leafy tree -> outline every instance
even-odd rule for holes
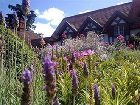
[[[26,30],[29,30],[37,28],[36,27],[36,26],[32,24],[35,22],[35,18],[37,17],[33,10],[29,11],[31,12],[26,16],[27,21],[25,22],[27,22],[26,25]],[[18,4],[15,5],[17,6],[10,5],[8,6],[9,10],[10,8],[11,10],[16,12],[17,16],[19,19],[20,20],[25,20],[25,16],[24,12],[22,8],[22,5]],[[12,17],[7,18],[10,20],[11,20]]]

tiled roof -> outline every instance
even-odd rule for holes
[[[114,12],[118,11],[122,13],[127,16],[128,16],[129,12],[130,12],[131,6],[132,3],[130,2],[131,3],[127,3],[120,5],[114,6],[102,9],[101,9],[94,11],[88,12],[86,13],[73,16],[64,18],[64,20],[70,23],[71,24],[72,24],[77,28],[75,29],[79,29],[79,28],[85,19],[89,16],[94,20],[98,22],[99,24],[104,25],[112,15]]]
[[[93,20],[94,20],[100,24],[102,26],[106,25],[105,24],[112,15],[114,12],[118,11],[125,15],[126,16],[128,16],[131,9],[132,2],[128,2],[130,3],[126,3],[119,5],[113,6],[106,8],[101,9],[89,12],[81,14],[79,14],[77,15],[64,18],[57,28],[55,32],[54,32],[52,36],[56,36],[58,31],[59,31],[60,27],[61,29],[63,25],[66,21],[72,25],[74,25],[72,26],[78,30],[83,23],[89,15]]]

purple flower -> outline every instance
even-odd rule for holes
[[[78,90],[78,78],[76,74],[76,71],[74,69],[72,73],[71,72],[72,76],[72,91],[74,95],[76,95]]]
[[[32,74],[30,70],[26,69],[25,69],[22,74],[21,77],[22,81],[25,83],[29,84],[32,80]]]
[[[120,35],[117,37],[118,42],[119,41],[124,41],[124,36]]]
[[[100,98],[98,86],[97,84],[94,84],[93,88],[94,92],[95,105],[100,105]]]
[[[52,62],[50,57],[46,57],[44,60],[44,71],[46,80],[51,82],[52,80],[53,82],[54,77],[52,76],[55,76],[54,66],[56,66],[56,63],[54,62]]]
[[[51,99],[53,99],[55,97],[56,93],[56,77],[54,67],[56,64],[55,62],[52,62],[50,56],[46,57],[45,56],[44,62],[44,66],[45,80],[46,84],[45,89],[47,92],[48,97]]]
[[[116,93],[116,89],[114,85],[112,85],[112,98],[115,99]]]
[[[88,73],[88,69],[86,63],[84,63],[83,69],[83,73],[85,77],[88,77],[89,71]]]

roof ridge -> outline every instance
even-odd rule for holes
[[[126,3],[125,3],[117,5],[112,6],[99,9],[92,11],[80,14],[69,16],[64,18],[64,20],[68,18],[72,18],[72,17],[84,15],[89,14],[93,12],[94,12],[94,13],[99,11],[108,9],[112,8],[117,7],[128,4],[131,4],[133,2],[128,2]]]

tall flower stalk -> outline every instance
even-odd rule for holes
[[[32,103],[32,88],[31,84],[32,80],[32,74],[30,70],[26,69],[25,69],[22,74],[21,77],[21,79],[23,83],[23,93],[21,99],[21,105],[31,105]]]
[[[45,84],[45,89],[47,93],[47,98],[48,96],[51,105],[53,105],[54,101],[55,103],[56,91],[57,93],[56,84],[56,77],[54,67],[56,63],[51,61],[51,56],[50,58],[49,56],[45,58],[44,61],[44,68],[45,82],[46,86]]]
[[[94,84],[93,88],[94,92],[94,95],[95,105],[101,105],[100,100],[99,89],[97,84]]]
[[[112,85],[112,95],[113,101],[115,99],[116,95],[116,90],[115,85]]]
[[[72,86],[73,100],[73,105],[76,105],[75,102],[76,99],[75,99],[78,92],[78,78],[75,70],[73,70],[71,76],[72,74]]]
[[[87,78],[89,74],[89,73],[86,63],[84,63],[83,68],[83,75]]]

